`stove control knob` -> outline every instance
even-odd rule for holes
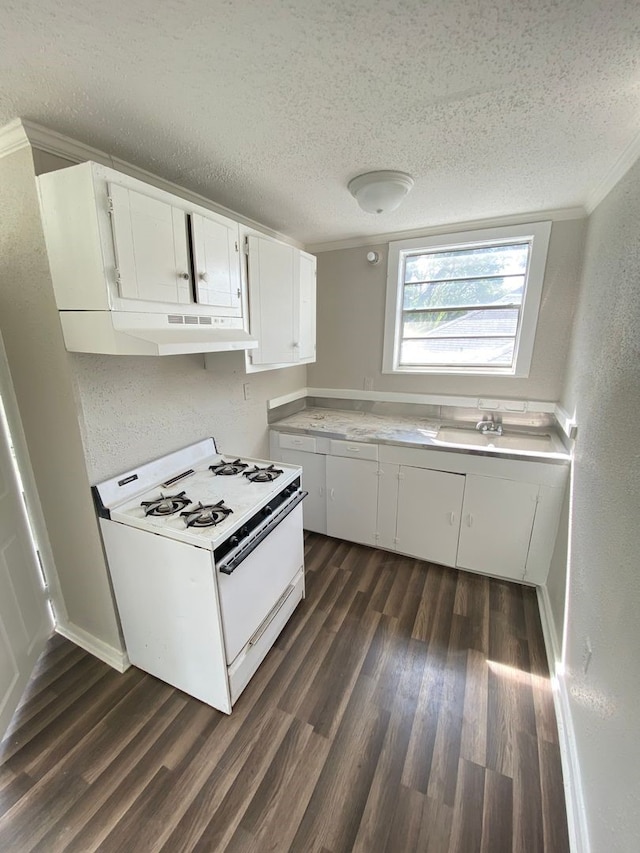
[[[241,537],[245,537],[249,535],[249,529],[246,525],[240,529],[239,533]]]
[[[263,511],[263,514],[266,516],[270,516],[273,512],[273,508],[270,506],[266,506]]]
[[[238,543],[239,545],[239,537],[236,535],[232,535],[229,539],[229,545],[233,546],[235,547]]]

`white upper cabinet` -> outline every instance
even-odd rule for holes
[[[296,314],[298,321],[298,333],[294,336],[298,345],[298,361],[315,362],[316,354],[316,257],[303,252],[298,252],[299,272],[298,304]]]
[[[213,306],[221,309],[229,316],[240,316],[242,312],[241,297],[240,270],[238,258],[238,224],[220,217],[206,216],[194,213],[191,217],[196,300],[199,304]]]
[[[316,337],[316,258],[277,240],[251,232],[246,235],[247,270],[250,326],[251,334],[259,340],[259,346],[249,356],[249,365],[261,369],[287,366],[315,361]]]
[[[157,355],[244,350],[255,347],[257,342],[246,332],[238,246],[239,224],[225,216],[104,166],[91,162],[44,174],[38,178],[42,217],[53,286],[67,349],[71,351],[129,355]]]
[[[295,360],[295,251],[294,247],[261,236],[249,235],[247,239],[250,324],[251,333],[258,338],[259,346],[251,355],[252,364],[265,364],[290,363]]]
[[[138,300],[186,304],[192,301],[189,268],[186,215],[184,210],[114,183],[108,184],[116,265],[116,276],[120,297]]]

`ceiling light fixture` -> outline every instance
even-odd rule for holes
[[[348,185],[348,189],[357,201],[362,210],[366,212],[379,214],[389,212],[396,209],[413,186],[414,182],[411,176],[403,172],[386,170],[366,173],[353,178]]]

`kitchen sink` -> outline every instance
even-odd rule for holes
[[[548,434],[533,434],[513,433],[498,435],[489,433],[483,434],[473,429],[450,427],[441,427],[433,441],[437,444],[442,444],[502,450],[510,450],[523,452],[556,453],[562,451],[554,437]]]

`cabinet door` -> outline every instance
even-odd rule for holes
[[[316,353],[316,258],[300,251],[299,256],[299,279],[296,291],[296,298],[298,302],[296,313],[298,320],[298,330],[295,342],[299,361],[315,361]]]
[[[248,270],[250,321],[251,334],[259,340],[259,346],[249,355],[253,364],[268,364],[291,363],[298,360],[297,352],[294,346],[297,323],[295,315],[294,296],[296,250],[291,246],[263,237],[248,235]]]
[[[112,208],[112,226],[120,295],[125,298],[172,303],[188,303],[192,302],[187,245],[187,229],[185,211],[116,184],[108,184],[108,190]]]
[[[378,463],[374,461],[327,456],[326,461],[327,509],[327,534],[353,542],[375,545],[378,486]]]
[[[222,309],[221,313],[227,316],[241,316],[241,299],[238,245],[238,225],[230,220],[193,214],[191,218],[194,257],[195,289],[197,302]]]
[[[401,466],[399,477],[396,547],[398,551],[444,565],[455,566],[465,481],[464,475]]]
[[[325,455],[301,451],[281,449],[279,454],[282,462],[301,466],[303,470],[303,489],[309,493],[303,502],[303,523],[304,529],[324,534],[326,533]]]
[[[379,464],[378,477],[378,500],[376,541],[378,546],[390,550],[397,550],[396,526],[398,503],[399,465],[385,462]]]
[[[519,580],[523,578],[535,514],[539,485],[475,475],[467,475],[462,515],[457,566],[485,573]]]

